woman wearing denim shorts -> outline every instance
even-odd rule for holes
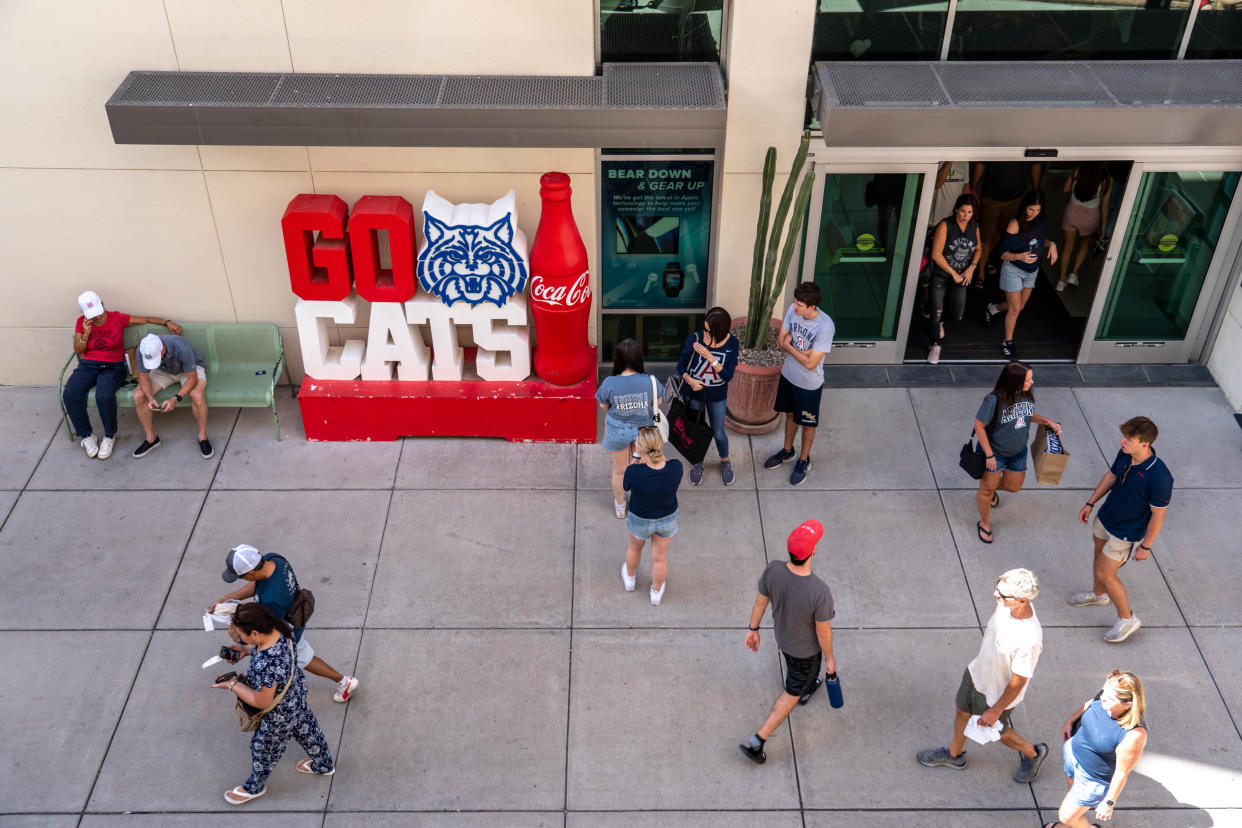
[[[1060,436],[1061,425],[1036,412],[1034,402],[1032,369],[1023,363],[1014,360],[1004,367],[992,392],[985,396],[976,413],[974,427],[980,450],[985,454],[985,469],[977,493],[977,507],[980,519],[977,525],[977,535],[980,541],[989,544],[993,542],[990,520],[991,509],[999,505],[998,489],[1014,493],[1021,489],[1026,473],[1031,423],[1042,423]]]
[[[627,513],[622,478],[633,457],[633,445],[639,428],[653,424],[653,377],[644,373],[644,360],[641,348],[634,339],[622,339],[616,346],[612,375],[601,383],[596,394],[597,401],[606,412],[603,445],[610,455],[612,469],[611,480],[616,518],[623,519]]]
[[[1113,670],[1099,693],[1066,721],[1061,732],[1063,740],[1063,766],[1069,789],[1058,810],[1058,822],[1045,823],[1045,828],[1088,828],[1086,813],[1094,807],[1098,820],[1108,820],[1131,771],[1137,763],[1146,745],[1145,698],[1141,681],[1131,673]]]
[[[1013,341],[1017,319],[1028,301],[1038,279],[1041,263],[1046,251],[1049,264],[1056,264],[1058,257],[1057,245],[1047,239],[1047,226],[1045,212],[1045,195],[1038,189],[1027,192],[1021,200],[1017,216],[1008,222],[1001,244],[1001,255],[1000,287],[1007,297],[1002,303],[988,305],[985,315],[985,324],[990,326],[992,316],[1004,312],[1004,341],[1002,345],[1003,356],[1010,359],[1018,359]]]
[[[664,441],[658,428],[650,426],[640,429],[635,444],[640,460],[625,470],[623,486],[632,494],[626,524],[630,536],[621,572],[625,591],[634,591],[636,584],[637,569],[644,545],[650,539],[652,550],[652,583],[650,589],[650,600],[653,605],[660,605],[666,587],[667,557],[672,538],[677,532],[678,505],[676,494],[682,477],[683,467],[679,460],[665,458]]]

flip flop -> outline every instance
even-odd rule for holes
[[[990,508],[997,508],[999,505],[999,498],[998,493],[994,493],[990,503]]]
[[[981,521],[977,523],[977,533],[980,541],[986,544],[990,544],[993,542],[992,537],[992,532],[988,530],[983,529]],[[984,537],[985,533],[989,537]]]
[[[312,770],[312,760],[309,756],[299,761],[295,766],[297,771],[302,773],[325,776],[332,776],[335,772],[335,767],[330,771],[322,773],[316,772]]]
[[[240,785],[224,794],[225,801],[233,805],[240,805],[253,799],[260,797],[266,793],[266,787],[257,793],[252,794],[248,792]]]

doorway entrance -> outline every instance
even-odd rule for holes
[[[947,162],[939,167],[929,216],[921,283],[909,309],[909,332],[903,357],[906,362],[926,362],[933,333],[930,329],[930,310],[924,285],[935,264],[931,260],[934,227],[943,219],[951,216],[955,199],[964,191],[974,193],[978,208],[974,217],[986,259],[981,259],[974,283],[966,290],[964,315],[957,321],[946,310],[939,362],[1004,362],[1003,351],[1010,293],[1002,289],[1000,254],[1008,241],[1010,247],[1041,233],[1051,243],[1038,263],[1031,288],[1013,326],[1012,347],[1018,359],[1034,362],[1073,362],[1078,358],[1104,269],[1109,237],[1114,230],[1132,165],[1129,161],[1081,162],[1059,160],[1047,163],[967,161]],[[1024,194],[1033,188],[1043,193],[1042,217],[1020,227],[1016,237],[1004,234],[1010,219],[1016,217]],[[1013,292],[1019,303],[1023,294],[1020,288]],[[1056,262],[1049,254],[1055,244]]]

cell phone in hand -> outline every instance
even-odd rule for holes
[[[233,648],[226,646],[222,646],[219,654],[220,658],[230,663],[236,664],[240,659],[241,655],[239,651]]]
[[[238,677],[236,671],[230,671],[228,672],[216,677],[212,683],[217,684],[223,683]]]

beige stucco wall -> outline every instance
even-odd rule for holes
[[[746,313],[756,223],[758,215],[764,157],[769,146],[777,147],[777,176],[774,200],[778,198],[796,150],[804,118],[805,94],[815,10],[815,0],[765,0],[761,2],[737,2],[732,5],[731,22],[727,43],[728,107],[718,228],[715,302],[738,316]]]
[[[592,259],[595,251],[594,152],[580,149],[375,149],[308,147],[208,147],[115,145],[103,104],[132,69],[537,74],[593,74],[595,11],[580,0],[456,0],[376,0],[347,4],[311,0],[130,0],[123,2],[6,0],[0,6],[0,162],[0,274],[7,300],[0,309],[0,384],[51,384],[68,353],[79,291],[97,289],[111,308],[196,321],[269,321],[281,327],[292,366],[301,371],[279,221],[286,203],[299,192],[334,192],[350,203],[363,194],[401,194],[418,208],[428,188],[453,201],[490,201],[516,189],[520,226],[532,241],[539,215],[538,176],[554,168],[573,175],[575,213]]]
[[[1230,284],[1235,285],[1226,314],[1210,355],[1208,367],[1214,378],[1235,410],[1242,411],[1242,285],[1237,285],[1242,274],[1235,272],[1229,279]]]

